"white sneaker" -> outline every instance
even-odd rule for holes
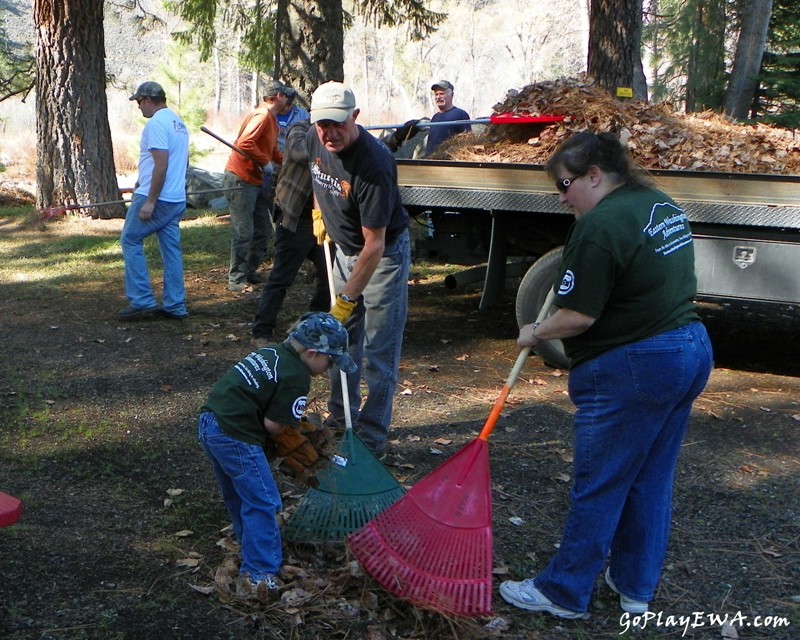
[[[571,611],[555,605],[534,586],[532,578],[520,582],[506,581],[500,584],[499,591],[504,600],[515,606],[529,611],[546,612],[558,617],[566,619],[579,619],[584,620],[589,618],[590,614]]]
[[[605,575],[605,581],[611,590],[620,596],[620,605],[623,611],[633,614],[642,614],[648,612],[649,608],[648,602],[635,600],[620,593],[610,576],[610,568],[607,568]]]

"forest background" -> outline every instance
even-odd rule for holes
[[[423,4],[440,22],[420,38],[417,22],[390,24],[366,10],[367,1],[344,3],[344,79],[355,91],[362,111],[361,124],[389,124],[433,114],[430,84],[446,77],[456,85],[455,103],[475,117],[486,116],[508,93],[534,82],[578,75],[588,67],[591,0],[558,0],[548,3],[519,0],[430,1]],[[258,101],[260,84],[277,74],[269,63],[276,48],[268,32],[257,58],[253,52],[253,25],[266,3],[211,2],[200,0],[165,3],[149,0],[105,1],[104,6],[106,96],[117,174],[135,171],[137,139],[144,121],[126,98],[143,79],[155,79],[165,85],[170,101],[196,133],[202,123],[231,138],[240,117]],[[800,65],[800,7],[788,0],[648,0],[616,3],[618,11],[641,5],[641,66],[649,98],[670,101],[675,108],[689,110],[722,109],[741,31],[749,12],[767,11],[772,16],[766,36],[760,81],[754,97],[752,115],[797,127]],[[33,186],[37,152],[30,143],[36,117],[34,94],[26,90],[0,102],[0,162],[13,176]],[[9,56],[18,62],[31,54],[34,35],[33,0],[1,0],[2,80],[7,84],[11,71]],[[206,60],[197,33],[181,38],[194,27],[179,16],[189,6],[210,6],[227,9],[215,14],[215,42]],[[200,133],[194,137],[193,164],[219,171],[227,150]],[[301,90],[301,101],[309,96]]]

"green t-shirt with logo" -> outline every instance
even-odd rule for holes
[[[559,279],[556,283],[556,305],[596,318],[596,322],[583,334],[562,340],[573,367],[617,346],[634,342],[677,328],[698,319],[694,302],[697,284],[694,269],[694,250],[689,222],[683,210],[663,193],[655,189],[623,186],[608,194],[595,208],[575,221],[566,240]]]
[[[264,417],[283,425],[296,425],[305,410],[311,377],[309,369],[292,347],[286,343],[271,345],[250,353],[225,373],[213,386],[200,412],[213,412],[222,430],[232,438],[254,445],[264,445],[267,434],[263,424]]]

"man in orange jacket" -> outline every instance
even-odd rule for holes
[[[255,206],[262,186],[264,171],[271,171],[270,162],[281,164],[283,158],[277,143],[279,130],[276,115],[287,103],[286,88],[280,82],[274,81],[267,86],[261,104],[244,118],[234,145],[238,149],[231,152],[225,168],[224,185],[231,190],[229,207],[232,230],[228,290],[241,291],[251,284],[259,284],[265,279],[256,271],[266,257],[268,240],[271,234],[271,222],[267,208]]]

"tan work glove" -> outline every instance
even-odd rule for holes
[[[312,228],[317,244],[321,246],[327,241],[329,237],[327,233],[322,215],[322,211],[319,209],[312,209]]]
[[[290,427],[284,427],[278,434],[270,436],[276,445],[277,455],[285,460],[282,462],[300,475],[309,467],[316,463],[319,457],[311,442],[297,429]]]
[[[317,453],[321,457],[325,457],[327,454],[325,450],[327,446],[333,439],[333,432],[328,428],[323,426],[317,414],[312,413],[310,417],[304,415],[300,420],[298,428],[301,434],[307,438]]]
[[[341,323],[344,324],[351,315],[357,306],[357,302],[345,300],[341,294],[337,296],[334,304],[329,313]]]

